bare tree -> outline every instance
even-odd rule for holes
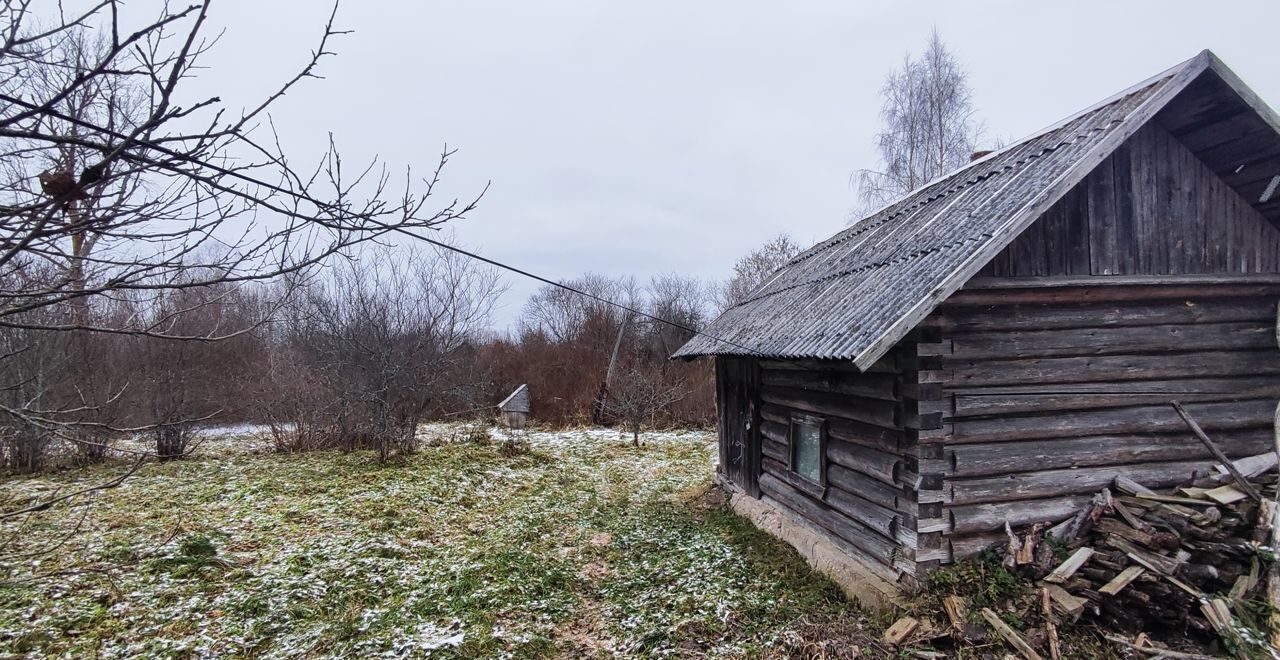
[[[802,248],[792,240],[788,234],[782,233],[771,239],[763,245],[740,258],[734,265],[734,274],[725,283],[719,293],[719,304],[721,312],[744,301],[774,273],[801,252]]]
[[[416,429],[431,401],[451,386],[447,381],[458,374],[449,367],[471,336],[487,324],[493,304],[504,288],[497,272],[450,251],[432,246],[429,250],[408,253],[391,249],[368,250],[360,261],[341,263],[330,278],[311,284],[302,300],[302,326],[297,329],[298,350],[308,353],[311,366],[322,374],[335,401],[326,406],[333,412],[332,425],[350,450],[371,443],[383,462],[397,452],[404,454],[416,449]],[[308,420],[298,420],[300,429]]]
[[[434,209],[427,208],[451,152],[446,148],[424,179],[406,170],[397,189],[389,171],[377,160],[352,169],[344,163],[330,135],[326,152],[311,166],[301,170],[282,149],[266,112],[279,98],[315,74],[338,34],[333,13],[318,34],[317,45],[292,77],[244,111],[224,107],[219,97],[188,98],[184,86],[216,39],[205,36],[211,4],[208,0],[177,9],[165,3],[146,21],[138,11],[124,12],[117,0],[98,0],[76,14],[57,6],[38,24],[32,0],[0,5],[0,252],[0,328],[28,333],[27,340],[48,333],[139,336],[176,340],[216,341],[244,334],[253,327],[221,324],[192,329],[178,322],[189,309],[165,307],[168,292],[214,286],[238,286],[304,273],[331,257],[354,253],[360,246],[393,236],[417,236],[471,211],[477,201],[448,201]],[[0,403],[5,422],[76,440],[75,427],[104,425],[77,412],[99,407],[111,393],[79,391],[61,402]],[[127,299],[140,313],[122,316],[105,313],[118,301]],[[0,368],[15,354],[0,354]]]
[[[651,425],[658,414],[668,406],[682,399],[688,391],[680,381],[673,382],[663,374],[662,364],[647,363],[640,361],[634,361],[614,379],[607,405],[608,412],[626,425],[633,435],[633,445],[640,448],[640,433],[646,424]]]
[[[931,34],[924,52],[918,60],[906,54],[901,68],[890,72],[882,89],[881,117],[883,125],[875,140],[883,167],[879,170],[862,169],[855,174],[862,202],[868,208],[881,205],[965,164],[969,159],[984,128],[976,121],[967,74],[935,28]]]

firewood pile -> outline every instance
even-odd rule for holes
[[[1248,648],[1263,649],[1280,639],[1266,639],[1277,630],[1274,607],[1280,604],[1280,565],[1275,564],[1277,497],[1276,453],[1270,453],[1218,465],[1217,473],[1171,493],[1157,493],[1127,478],[1117,478],[1112,489],[1101,490],[1077,515],[1053,527],[1039,525],[1020,535],[1009,530],[1004,565],[1034,579],[1053,604],[1054,618],[1064,622],[1087,620],[1128,636],[1113,636],[1116,643],[1139,648],[1150,632],[1177,631],[1219,638],[1223,649],[1248,657]]]

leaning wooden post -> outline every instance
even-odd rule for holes
[[[1170,403],[1196,436],[1223,465],[1225,469],[1229,472],[1243,491],[1256,502],[1261,502],[1263,498],[1261,494],[1239,471],[1232,460],[1217,447],[1198,424],[1177,400]]]

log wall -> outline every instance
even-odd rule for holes
[[[949,559],[964,557],[1003,535],[1004,521],[1014,525],[1064,519],[1092,494],[1122,474],[1153,488],[1184,484],[1213,464],[1209,452],[1193,437],[1168,403],[1178,399],[1232,458],[1261,453],[1273,447],[1273,422],[1280,393],[1280,354],[1276,332],[1280,278],[1228,278],[1163,278],[1159,284],[1144,281],[1085,284],[1075,281],[984,280],[954,295],[924,323],[940,336],[938,380],[942,382],[942,428],[926,441],[936,443],[944,467],[939,494]]]
[[[921,477],[916,438],[921,424],[916,377],[915,341],[902,346],[863,374],[850,362],[805,360],[791,361],[758,360],[759,385],[752,391],[759,414],[759,492],[855,548],[866,562],[880,567],[888,577],[914,579],[918,563],[941,560],[941,530],[926,531],[924,538],[934,546],[919,552],[921,510],[917,495]],[[826,422],[826,487],[814,487],[789,471],[791,414],[795,413],[821,416]],[[941,426],[941,415],[934,415],[934,426]]]

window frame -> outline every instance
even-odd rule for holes
[[[788,427],[788,471],[803,483],[817,489],[825,490],[827,486],[827,447],[828,439],[826,418],[820,416],[793,412],[790,417],[790,423]],[[796,456],[798,447],[797,438],[797,427],[802,424],[816,425],[818,432],[819,471],[817,483],[796,470]]]

